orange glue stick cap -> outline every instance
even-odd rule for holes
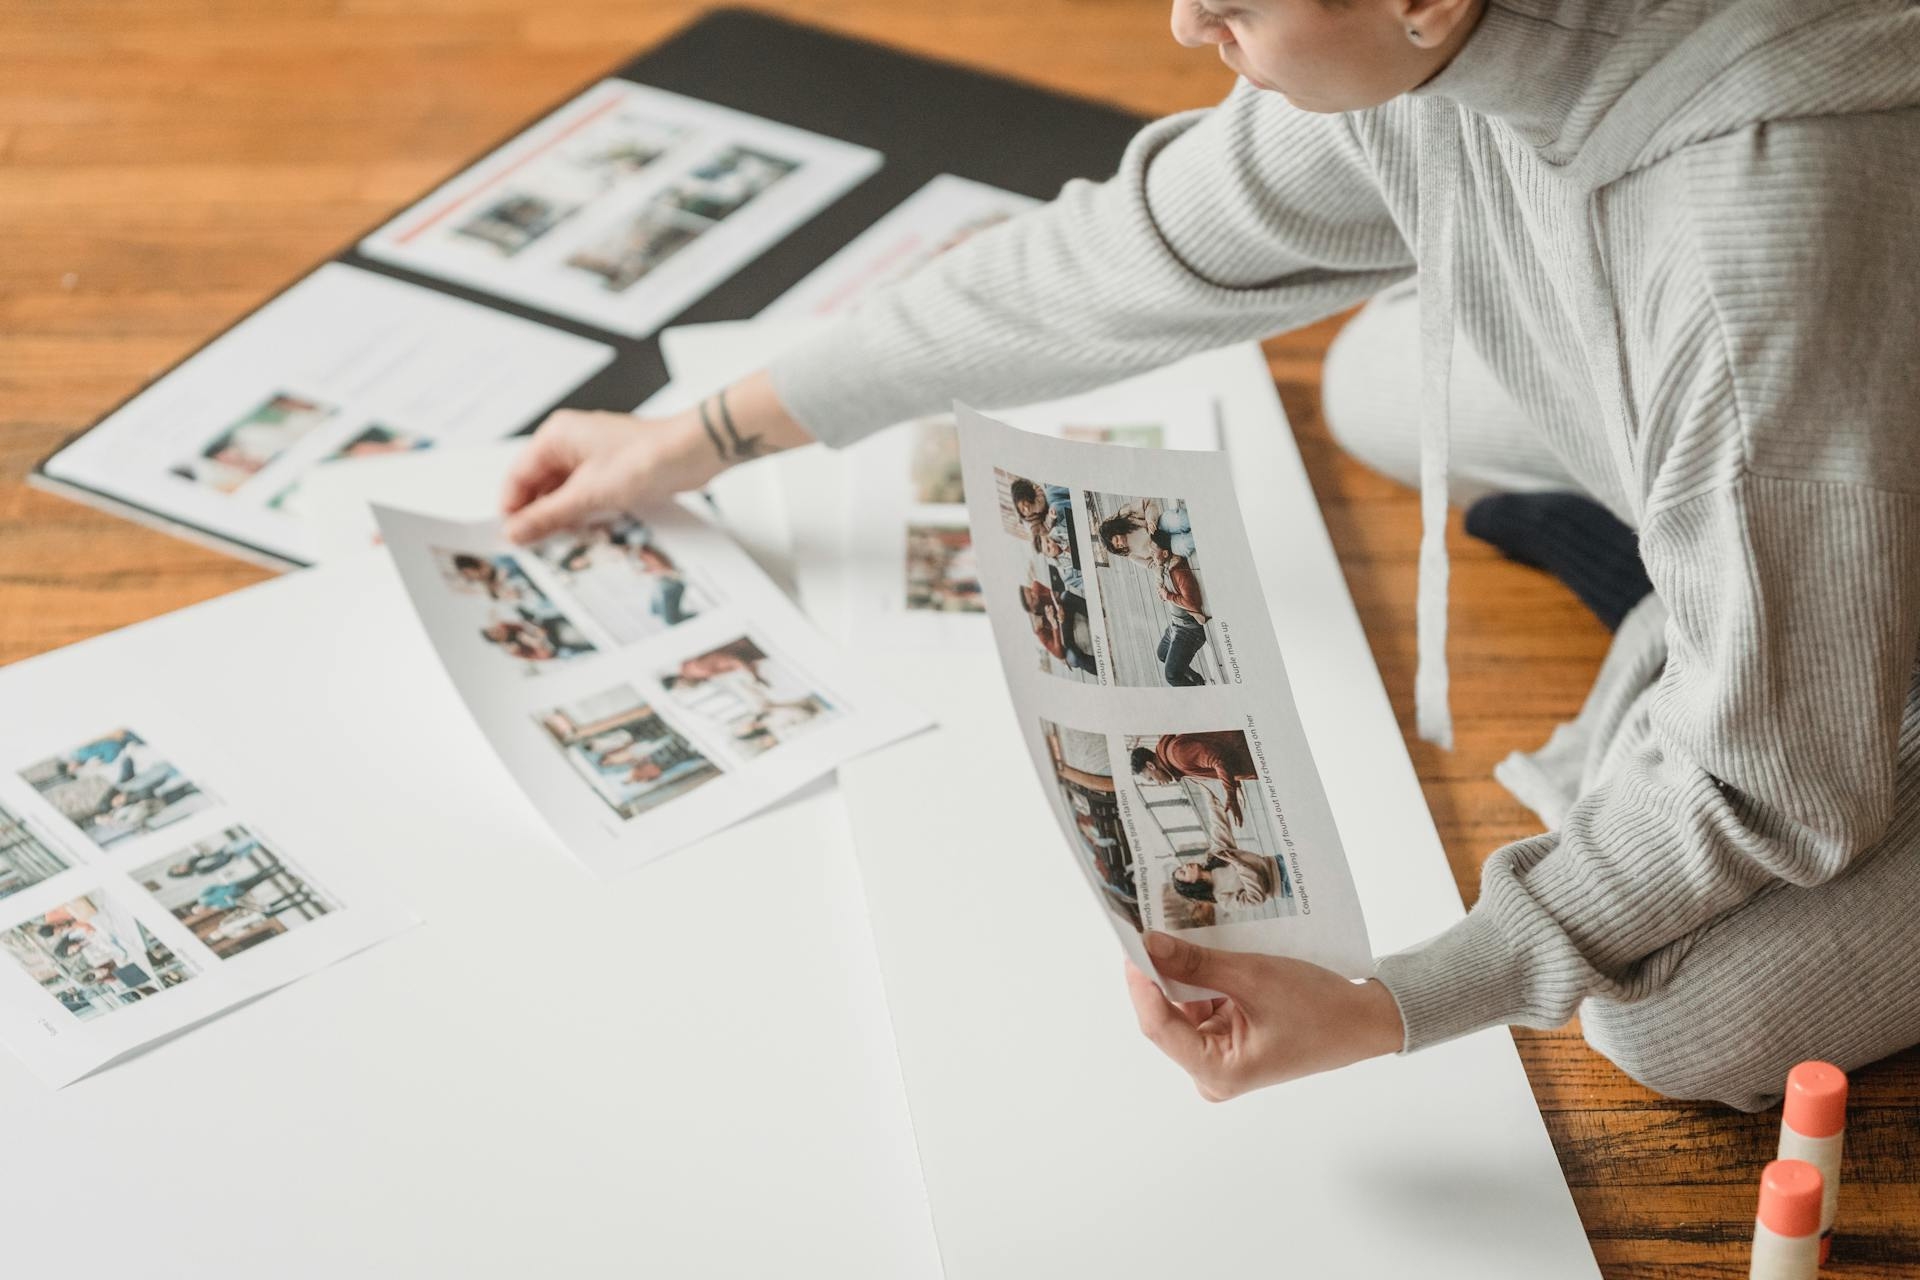
[[[1844,1128],[1848,1083],[1846,1075],[1839,1068],[1822,1061],[1808,1061],[1795,1066],[1789,1073],[1785,1095],[1783,1120],[1787,1127],[1807,1137],[1822,1138],[1839,1134]]]
[[[1820,1230],[1823,1189],[1823,1175],[1812,1165],[1798,1160],[1777,1160],[1768,1164],[1762,1175],[1757,1220],[1776,1235],[1789,1238],[1802,1238],[1817,1235]]]

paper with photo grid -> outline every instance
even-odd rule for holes
[[[634,338],[646,336],[876,170],[883,158],[874,150],[633,82],[613,78],[596,85],[447,182],[359,243],[363,255]]]
[[[966,492],[980,582],[1023,736],[1074,858],[1130,957],[1150,973],[1139,931],[1161,929],[1209,946],[1302,958],[1355,978],[1372,973],[1372,952],[1348,866],[1293,699],[1224,454],[1077,443],[1025,432],[957,405]]]
[[[847,655],[825,639],[729,538],[686,508],[666,505],[640,521],[624,517],[522,549],[504,541],[497,521],[456,522],[377,505],[373,514],[427,635],[484,735],[544,819],[583,863],[601,875],[638,866],[737,822],[856,757],[928,726],[931,720],[860,674]]]
[[[33,662],[0,672],[0,698],[10,713],[0,721],[0,1040],[46,1083],[59,1086],[383,940],[418,922],[355,859],[356,845],[325,836],[300,819],[283,794],[289,787],[322,788],[322,780],[275,777],[272,726],[244,729],[221,712],[219,690],[184,698],[159,668],[94,667],[86,680],[44,677]]]
[[[312,485],[327,473],[375,457],[392,457],[498,440],[530,425],[615,358],[613,347],[369,271],[330,262],[286,290],[51,457],[44,466],[45,478],[282,561],[313,562],[324,554],[310,522]]]

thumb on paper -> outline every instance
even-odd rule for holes
[[[532,501],[508,518],[504,530],[509,540],[522,545],[533,542],[580,522],[589,512],[590,505],[585,488],[576,478],[571,478],[555,489]]]
[[[1162,932],[1150,931],[1144,935],[1145,947],[1157,973],[1165,978],[1231,995],[1233,983],[1232,954],[1183,940]]]

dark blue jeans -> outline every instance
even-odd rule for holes
[[[1163,663],[1164,677],[1168,685],[1177,687],[1201,685],[1205,683],[1204,677],[1192,668],[1192,658],[1205,646],[1206,628],[1184,610],[1176,609],[1157,649],[1157,656]]]

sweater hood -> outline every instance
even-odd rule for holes
[[[1509,124],[1572,181],[1593,189],[1654,163],[1688,145],[1771,120],[1880,111],[1920,105],[1920,4],[1909,0],[1490,0],[1479,26],[1453,62],[1415,95],[1442,98]]]

